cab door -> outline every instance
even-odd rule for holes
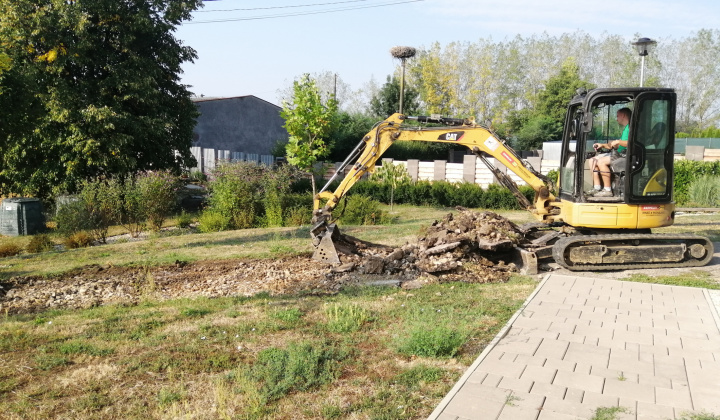
[[[676,94],[672,92],[644,92],[637,96],[630,128],[630,137],[625,172],[625,180],[626,202],[635,204],[650,203],[668,203],[672,201],[672,191],[674,148],[675,114]]]

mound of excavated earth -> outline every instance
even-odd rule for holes
[[[400,274],[406,279],[416,278],[424,274],[441,275],[442,279],[474,282],[505,281],[511,271],[515,271],[515,265],[509,262],[512,258],[514,245],[518,244],[522,236],[520,229],[512,222],[492,212],[477,212],[459,208],[457,213],[450,213],[442,220],[434,222],[415,243],[410,243],[398,248],[383,247],[362,242],[350,237],[343,238],[358,250],[354,253],[339,255],[343,264],[332,269],[337,272],[349,272],[358,271],[365,274]]]
[[[6,313],[25,313],[54,308],[84,308],[107,304],[134,304],[144,299],[173,299],[191,297],[251,296],[265,291],[271,294],[314,293],[335,293],[345,285],[370,282],[400,284],[406,288],[420,287],[427,282],[447,281],[488,282],[506,281],[514,267],[509,261],[511,250],[521,237],[519,229],[510,221],[492,212],[477,212],[460,209],[457,213],[449,214],[442,220],[434,222],[416,242],[397,248],[386,247],[346,238],[356,242],[357,253],[341,256],[342,264],[329,265],[316,262],[308,256],[287,257],[274,260],[255,259],[208,261],[190,263],[178,262],[171,266],[142,267],[90,266],[53,276],[16,276],[0,284],[0,311]]]

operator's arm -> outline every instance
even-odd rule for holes
[[[593,146],[596,150],[601,149],[606,149],[608,150],[617,149],[618,146],[627,147],[627,140],[621,140],[617,139],[615,140],[611,140],[604,144],[602,143],[594,143]]]

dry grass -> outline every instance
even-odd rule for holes
[[[390,288],[354,288],[335,296],[317,297],[311,296],[202,299],[147,303],[134,307],[102,307],[78,311],[51,311],[34,315],[5,317],[0,325],[0,351],[3,361],[0,372],[0,411],[8,418],[176,418],[199,419],[236,418],[419,418],[427,416],[477,354],[480,343],[487,343],[536,285],[519,277],[508,284],[436,284],[410,293]],[[334,373],[306,388],[299,386],[272,398],[263,391],[265,383],[254,369],[260,354],[269,349],[290,349],[294,343],[305,343],[312,349],[334,350]],[[461,329],[468,339],[455,359],[402,356],[397,350],[397,342],[407,330],[424,326]],[[359,328],[340,332],[328,327],[331,306],[358,308],[368,315]]]

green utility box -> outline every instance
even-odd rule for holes
[[[9,236],[31,235],[42,232],[45,227],[45,221],[43,211],[42,202],[36,198],[7,198],[2,201],[0,212],[0,235]]]

